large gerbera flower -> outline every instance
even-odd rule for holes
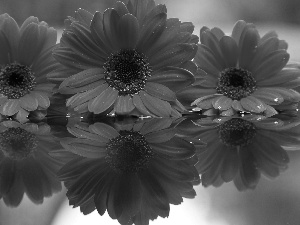
[[[199,161],[196,165],[198,171],[201,175],[202,185],[206,187],[212,185],[217,187],[221,185],[225,182],[233,181],[238,190],[252,189],[256,187],[262,174],[269,178],[274,178],[287,168],[289,160],[288,153],[284,150],[293,150],[300,149],[299,136],[299,121],[288,122],[284,122],[278,119],[272,118],[263,119],[258,116],[247,116],[243,118],[221,118],[215,119],[207,118],[194,122],[197,126],[193,125],[191,121],[185,121],[177,127],[182,130],[182,135],[188,135],[201,140],[207,144],[206,149],[198,154]]]
[[[122,224],[148,224],[150,219],[154,221],[158,216],[165,217],[169,215],[169,204],[181,204],[182,197],[193,198],[196,194],[192,186],[200,183],[198,172],[194,166],[197,161],[194,145],[185,140],[175,136],[175,129],[168,127],[173,123],[169,120],[156,120],[144,121],[133,124],[121,125],[116,129],[106,124],[99,122],[89,126],[83,123],[79,123],[68,130],[78,138],[65,138],[61,143],[65,149],[76,154],[73,159],[63,166],[58,175],[64,181],[68,190],[67,195],[71,204],[75,207],[79,206],[84,214],[90,213],[96,208],[101,216],[107,210],[111,218],[116,219]],[[58,151],[55,156],[60,156]]]
[[[0,17],[0,44],[1,48],[0,57],[0,114],[10,116],[16,114],[18,119],[23,119],[28,116],[29,112],[38,109],[44,109],[48,108],[50,104],[49,97],[55,85],[48,82],[46,76],[47,74],[58,66],[51,54],[53,46],[56,44],[57,36],[56,30],[50,27],[44,22],[39,22],[38,18],[34,17],[28,17],[20,27],[18,26],[14,19],[7,14],[2,14]]]
[[[39,124],[40,125],[30,123],[22,124],[12,121],[5,121],[0,124],[0,196],[8,206],[18,206],[22,200],[24,194],[25,192],[31,201],[37,204],[42,204],[44,197],[50,197],[52,194],[61,190],[61,184],[55,175],[56,173],[63,163],[63,161],[59,159],[53,159],[48,154],[51,150],[56,150],[61,147],[51,134],[49,126],[43,123]]]
[[[202,109],[207,109],[214,108],[223,111],[225,115],[232,115],[234,110],[258,113],[264,112],[268,117],[277,113],[271,105],[277,105],[286,100],[297,103],[300,99],[300,94],[292,89],[300,85],[299,80],[300,70],[295,66],[286,66],[289,59],[289,55],[286,50],[288,45],[284,40],[279,40],[276,33],[272,31],[260,37],[254,25],[239,20],[235,25],[230,36],[225,35],[219,28],[208,29],[207,27],[203,27],[200,32],[200,38],[201,44],[199,44],[197,53],[194,61],[199,67],[199,75],[197,80],[191,88],[182,92],[182,98],[190,98],[200,97],[191,104],[197,106]]]
[[[154,0],[146,0],[142,1],[130,0],[126,5],[119,0],[113,8],[107,9],[104,13],[96,12],[94,16],[86,11],[80,10],[76,13],[76,17],[67,19],[67,28],[62,35],[60,47],[54,51],[54,56],[60,63],[78,72],[63,81],[60,86],[60,92],[67,94],[76,94],[67,100],[67,105],[81,111],[87,110],[97,114],[107,110],[122,114],[127,114],[137,110],[140,114],[163,117],[170,116],[178,116],[185,109],[177,100],[175,92],[194,82],[193,74],[188,70],[195,70],[195,66],[190,60],[196,55],[198,37],[192,34],[194,26],[190,23],[182,23],[176,18],[167,19],[166,9],[164,5],[155,5]]]

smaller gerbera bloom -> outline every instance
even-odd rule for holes
[[[65,79],[59,87],[59,92],[67,94],[76,94],[67,100],[67,105],[78,111],[88,111],[98,114],[108,111],[120,114],[131,114],[137,112],[143,115],[149,115],[155,117],[179,117],[185,109],[177,99],[176,92],[191,84],[194,80],[194,76],[190,71],[196,68],[195,64],[191,61],[195,56],[197,49],[198,37],[192,34],[194,26],[190,23],[183,23],[176,18],[167,19],[167,8],[163,5],[156,5],[153,0],[136,1],[132,0],[125,2],[117,1],[113,8],[109,8],[102,13],[97,11],[94,15],[81,9],[76,12],[75,18],[70,17],[67,21],[66,29],[62,36],[60,46],[54,52],[54,57],[63,65],[73,70],[77,70],[73,75]],[[63,71],[60,77],[65,77]],[[48,78],[52,78],[51,73]]]
[[[44,123],[38,124],[29,123],[21,124],[15,121],[5,121],[0,124],[0,198],[3,198],[5,205],[14,207],[18,206],[22,200],[24,193],[28,196],[31,201],[36,204],[41,204],[45,197],[49,197],[53,194],[61,190],[61,183],[57,178],[55,174],[60,168],[63,163],[61,160],[52,158],[47,154],[54,149],[56,150],[62,147],[60,145],[51,134],[50,127]]]
[[[197,161],[194,145],[183,139],[175,136],[175,128],[171,127],[172,121],[168,119],[152,120],[116,126],[116,129],[104,123],[98,122],[91,125],[79,123],[67,130],[77,138],[66,138],[61,141],[62,146],[70,152],[74,153],[73,159],[63,166],[58,175],[65,183],[70,204],[76,207],[80,206],[82,213],[87,214],[97,209],[99,214],[103,215],[106,210],[112,219],[116,219],[122,224],[149,224],[149,220],[155,220],[158,216],[165,217],[169,216],[170,204],[180,204],[184,198],[193,198],[196,194],[192,186],[200,183],[199,175],[194,165]],[[64,155],[56,151],[56,155]]]
[[[50,104],[49,97],[55,85],[47,81],[46,75],[60,65],[55,60],[52,56],[52,50],[56,43],[57,37],[57,33],[55,29],[47,25],[44,21],[40,22],[37,17],[30,17],[26,19],[20,28],[13,18],[6,14],[0,15],[0,44],[1,48],[0,57],[0,114],[10,116],[17,114],[17,119],[26,118],[30,112],[39,109],[44,109],[48,108]]]
[[[258,116],[244,116],[246,117],[234,118],[225,117],[215,119],[209,118],[201,119],[195,122],[190,121],[186,121],[178,126],[181,131],[182,135],[188,135],[201,140],[207,144],[206,149],[198,153],[198,162],[196,167],[201,176],[202,185],[206,187],[210,185],[217,187],[224,183],[233,181],[238,190],[254,189],[258,183],[262,174],[269,178],[275,178],[288,167],[289,159],[286,150],[291,150],[300,149],[299,144],[299,121],[285,122],[275,118],[266,118]]]
[[[268,117],[278,113],[272,105],[278,105],[286,100],[293,102],[299,102],[300,98],[300,94],[292,89],[300,85],[300,70],[295,66],[287,66],[289,55],[287,52],[287,44],[284,40],[279,40],[276,33],[272,31],[260,37],[257,30],[254,25],[239,20],[235,25],[231,35],[225,35],[223,31],[218,28],[208,29],[207,27],[203,27],[200,32],[200,38],[201,44],[198,45],[198,51],[195,57],[194,62],[199,66],[199,74],[195,83],[188,89],[184,90],[181,94],[183,98],[192,98],[199,97],[190,105],[195,105],[200,108],[205,109],[214,108],[223,111],[226,116],[234,114],[234,111],[241,111],[257,113],[265,113]]]

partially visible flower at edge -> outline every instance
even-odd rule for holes
[[[208,116],[213,108],[221,111],[221,115],[228,116],[234,115],[236,111],[241,111],[255,113],[263,113],[267,116],[274,116],[277,112],[273,106],[281,104],[284,101],[299,102],[300,98],[300,94],[292,89],[300,85],[300,76],[299,64],[287,64],[289,59],[289,55],[286,50],[288,46],[286,42],[278,39],[276,32],[271,31],[260,37],[257,30],[254,25],[243,21],[237,21],[230,36],[225,35],[223,31],[217,27],[210,29],[203,27],[200,32],[200,38],[201,44],[198,45],[198,51],[195,57],[194,61],[198,66],[198,71],[196,77],[196,82],[191,86],[178,94],[178,99],[187,104],[195,105],[204,110]]]
[[[38,18],[32,16],[26,19],[20,28],[13,18],[6,14],[0,16],[0,45],[1,49],[0,56],[0,114],[10,116],[16,114],[16,118],[21,121],[28,116],[29,112],[38,109],[45,109],[49,107],[50,103],[49,98],[55,85],[51,83],[47,80],[46,75],[60,66],[52,56],[52,49],[56,46],[57,34],[56,30],[43,21],[39,22]]]
[[[192,23],[186,22],[182,23],[176,18],[167,18],[167,8],[163,5],[156,5],[153,0],[138,1],[130,0],[125,4],[120,1],[116,2],[113,8],[106,9],[104,13],[98,12],[94,15],[80,8],[75,14],[75,18],[70,17],[66,21],[66,28],[61,39],[60,47],[54,51],[54,57],[63,65],[71,70],[75,71],[72,76],[66,78],[63,71],[60,76],[63,81],[60,86],[59,91],[66,94],[76,94],[67,100],[67,105],[81,112],[89,111],[96,114],[113,111],[118,114],[132,114],[136,113],[158,117],[180,116],[185,109],[177,99],[176,92],[194,82],[194,77],[192,73],[196,68],[195,64],[191,62],[197,51],[198,36],[192,34],[194,27]],[[49,78],[59,79],[59,73],[49,74]]]

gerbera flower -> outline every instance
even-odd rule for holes
[[[163,117],[178,116],[185,108],[178,102],[175,92],[194,82],[194,77],[189,70],[193,70],[197,67],[190,60],[196,55],[198,37],[192,34],[194,26],[190,23],[183,23],[175,18],[167,19],[167,11],[164,5],[155,5],[154,0],[137,1],[131,0],[126,4],[120,1],[116,2],[114,8],[107,9],[104,13],[96,12],[94,16],[87,11],[78,10],[74,19],[70,17],[66,22],[67,28],[62,35],[60,47],[54,51],[54,56],[60,63],[78,72],[63,81],[60,86],[59,91],[66,94],[76,94],[67,100],[67,104],[76,110],[92,112],[98,114],[107,110],[120,114],[128,114],[137,110],[140,114]]]
[[[50,197],[52,194],[61,190],[61,183],[57,178],[55,174],[64,162],[59,159],[53,159],[48,154],[51,150],[61,148],[60,144],[56,141],[50,132],[50,127],[42,122],[40,125],[29,123],[21,124],[15,121],[5,121],[0,123],[0,198],[3,198],[4,202],[7,206],[11,206],[15,207],[19,205],[22,200],[24,193],[26,193],[30,200],[36,204],[42,204],[44,197]]]
[[[68,190],[67,195],[74,208],[79,206],[84,214],[90,213],[96,208],[101,216],[107,211],[111,218],[116,219],[122,224],[148,224],[150,219],[154,221],[158,216],[165,217],[169,215],[169,203],[178,205],[183,201],[181,197],[193,198],[196,194],[192,186],[200,183],[198,172],[194,166],[197,161],[194,145],[183,139],[175,136],[175,129],[171,127],[172,121],[167,119],[155,120],[143,121],[130,125],[120,126],[116,129],[104,123],[98,122],[89,126],[83,123],[79,123],[68,130],[77,138],[66,138],[60,142],[66,150],[76,154],[72,160],[62,167],[58,174]],[[61,153],[56,152],[56,156]]]
[[[190,104],[195,105],[203,110],[213,108],[223,111],[225,115],[232,115],[234,110],[237,111],[260,113],[264,112],[267,116],[271,116],[277,113],[271,105],[278,105],[285,100],[293,102],[299,102],[300,98],[300,94],[291,88],[299,87],[300,81],[299,77],[300,71],[296,66],[286,66],[290,56],[287,52],[287,44],[284,40],[279,40],[276,33],[272,31],[260,37],[254,25],[239,20],[235,25],[230,36],[225,35],[219,28],[208,29],[207,27],[203,27],[200,32],[200,38],[201,44],[198,45],[198,51],[195,57],[194,61],[199,67],[199,71],[198,79],[190,89],[185,90],[180,94],[186,99],[189,95],[190,98],[200,97]]]
[[[2,14],[0,17],[0,44],[1,48],[0,57],[0,114],[10,116],[17,114],[18,119],[26,118],[31,110],[44,109],[48,108],[50,104],[49,97],[55,85],[47,82],[46,74],[53,70],[59,65],[52,56],[51,53],[57,39],[57,34],[55,29],[47,25],[44,21],[40,22],[37,17],[28,17],[20,27],[18,26],[14,19],[7,14]]]
[[[212,185],[217,187],[221,185],[225,182],[233,181],[238,190],[254,189],[258,183],[261,175],[262,174],[269,178],[275,178],[288,167],[289,158],[285,149],[290,150],[295,150],[300,149],[299,136],[299,120],[288,123],[275,118],[271,118],[263,119],[259,116],[248,116],[241,118],[220,118],[216,119],[206,118],[194,122],[197,126],[193,125],[191,121],[186,121],[178,126],[181,131],[182,135],[188,135],[201,140],[207,144],[206,149],[198,154],[199,161],[196,165],[197,169],[201,175],[202,185],[206,187]]]

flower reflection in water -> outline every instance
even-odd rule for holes
[[[261,175],[262,174],[269,178],[274,178],[287,168],[289,162],[289,158],[285,149],[291,149],[295,150],[300,149],[299,134],[299,130],[298,126],[299,122],[295,121],[288,123],[275,118],[270,118],[264,119],[260,116],[249,116],[237,118],[217,118],[219,119],[205,118],[194,122],[197,126],[192,127],[192,121],[186,121],[179,125],[179,129],[181,128],[183,134],[190,135],[207,143],[207,149],[197,155],[199,160],[196,166],[201,176],[202,185],[206,187],[210,185],[217,187],[221,186],[225,182],[233,181],[238,190],[254,189],[258,183]]]
[[[90,125],[79,123],[68,130],[77,138],[65,138],[61,142],[65,149],[74,153],[73,159],[59,170],[59,176],[64,182],[68,190],[67,195],[72,206],[79,207],[84,214],[89,214],[96,209],[101,216],[107,211],[111,218],[118,220],[120,224],[148,224],[150,219],[154,221],[158,216],[165,217],[169,216],[170,204],[179,204],[183,201],[182,197],[193,198],[196,194],[192,186],[200,183],[199,175],[195,167],[195,147],[189,142],[176,136],[174,128],[170,127],[173,122],[169,119],[142,120],[132,124],[119,125],[114,128],[104,123],[97,123]]]
[[[42,204],[44,197],[50,197],[52,194],[61,190],[61,184],[57,179],[55,174],[62,164],[60,160],[53,159],[47,154],[53,149],[61,148],[60,146],[50,134],[50,127],[44,123],[38,124],[27,123],[23,124],[13,121],[3,121],[0,125],[0,197],[3,198],[5,205],[15,207],[21,203],[24,193],[26,193],[30,200],[36,204]]]

